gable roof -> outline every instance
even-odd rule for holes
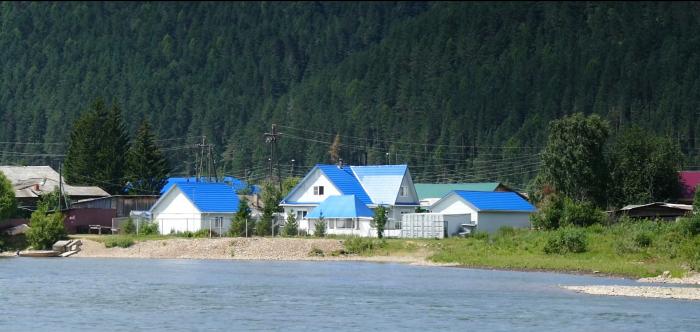
[[[373,203],[378,204],[388,204],[395,205],[400,188],[407,170],[407,165],[377,165],[375,166],[351,166],[350,168],[366,192],[370,197]]]
[[[11,183],[15,191],[15,197],[20,198],[36,198],[44,194],[53,192],[60,186],[59,173],[49,166],[0,166],[0,170]],[[98,197],[105,197],[110,196],[106,191],[96,186],[75,186],[66,184],[64,177],[62,181],[64,193],[69,196]]]
[[[330,196],[319,205],[307,214],[306,218],[318,219],[322,214],[324,218],[369,218],[373,217],[373,212],[354,195],[342,195],[338,196]]]
[[[170,190],[177,188],[203,213],[234,213],[238,211],[239,200],[234,189],[230,186],[223,183],[203,183],[176,183]]]
[[[404,176],[408,171],[407,165],[384,165],[362,166],[350,166],[340,167],[337,165],[317,164],[289,193],[281,202],[283,204],[295,204],[289,200],[293,195],[316,170],[321,171],[335,187],[339,190],[342,195],[355,195],[364,205],[377,204],[383,204],[394,205],[398,196],[400,187]]]
[[[697,186],[700,185],[700,171],[680,171],[679,174],[679,178],[681,185],[681,198],[689,199],[693,199]]]
[[[418,198],[422,200],[428,198],[439,198],[443,197],[450,192],[454,190],[479,191],[488,191],[492,192],[496,190],[500,184],[499,182],[490,182],[486,183],[458,183],[442,184],[420,183],[415,183],[415,188],[418,195]]]
[[[472,205],[480,211],[532,212],[536,212],[536,208],[516,193],[512,192],[491,192],[469,191],[456,190],[452,192]]]

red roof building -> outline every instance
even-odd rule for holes
[[[688,203],[692,203],[696,189],[700,183],[700,171],[682,171],[678,173],[681,186],[681,192],[679,200],[681,202]]]

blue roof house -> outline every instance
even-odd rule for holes
[[[496,192],[453,190],[436,202],[430,208],[431,212],[449,215],[467,215],[468,223],[476,225],[476,231],[495,233],[500,227],[507,226],[515,228],[530,228],[531,226],[529,218],[530,214],[535,213],[537,209],[521,196],[514,192]]]
[[[414,212],[419,203],[415,188],[407,165],[344,166],[319,164],[312,168],[300,182],[279,204],[285,209],[285,215],[294,214],[297,218],[300,229],[313,233],[314,221],[318,219],[321,210],[327,222],[327,230],[329,234],[353,234],[367,236],[372,236],[371,228],[369,224],[370,216],[363,215],[380,205],[389,207],[389,223],[385,233],[389,237],[393,233],[400,234],[399,224],[402,214]],[[347,211],[353,210],[361,215],[331,215],[330,212]],[[361,233],[351,232],[351,228]],[[308,215],[313,211],[314,215]]]
[[[231,219],[238,210],[239,200],[235,190],[232,186],[222,183],[186,182],[184,183],[174,183],[158,200],[150,210],[153,220],[157,223],[161,234],[169,234],[189,231],[194,232],[204,229],[211,230],[213,234],[224,234],[228,232]]]

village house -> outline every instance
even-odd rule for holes
[[[473,226],[472,231],[476,231],[492,233],[496,232],[501,227],[506,226],[516,228],[531,228],[529,217],[532,213],[536,212],[536,208],[518,194],[513,192],[493,192],[456,190],[449,193],[430,207],[430,212],[445,215],[464,215],[464,221],[462,224]]]
[[[64,179],[60,179],[59,173],[49,166],[0,166],[0,170],[11,183],[15,191],[15,196],[17,200],[19,209],[28,210],[33,210],[38,202],[41,195],[49,194],[59,189],[62,183],[63,194],[71,201],[76,201],[84,199],[106,197],[110,196],[107,192],[100,188],[95,186],[75,186],[66,184]]]
[[[367,211],[381,205],[389,208],[389,222],[386,228],[388,235],[393,231],[399,232],[402,214],[414,212],[419,203],[410,173],[406,165],[345,166],[340,165],[317,165],[300,181],[280,203],[284,209],[285,215],[294,214],[298,221],[301,230],[313,233],[314,219],[309,218],[309,213],[331,197],[342,196],[346,197],[330,199],[318,212],[319,217],[322,211],[324,218],[337,219],[331,224],[327,224],[327,234],[347,234],[351,226],[362,236],[376,236],[376,230],[359,232],[371,228],[367,215]],[[355,205],[354,212],[347,214],[339,206],[351,202]],[[342,219],[341,228],[337,227],[338,219]],[[348,218],[357,220],[350,222]],[[335,213],[342,210],[343,214]]]
[[[157,223],[161,234],[167,234],[190,231],[195,232],[206,229],[218,234],[224,234],[228,232],[232,218],[238,210],[239,199],[234,188],[224,183],[215,183],[192,182],[188,183],[175,183],[160,197],[150,210],[153,222]]]
[[[516,192],[514,190],[499,182],[486,182],[482,183],[448,183],[444,184],[424,183],[416,183],[415,188],[422,207],[429,207],[453,190],[475,191],[492,192]]]

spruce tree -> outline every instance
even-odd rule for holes
[[[128,190],[130,194],[146,194],[157,195],[165,184],[167,180],[169,169],[167,161],[155,143],[155,138],[151,131],[151,126],[146,120],[138,131],[136,137],[131,145],[127,155],[125,176],[130,185]]]
[[[97,99],[92,105],[91,110],[80,117],[76,122],[71,133],[69,146],[65,164],[66,174],[65,172],[66,181],[72,184],[99,186],[111,194],[117,194],[122,192],[124,185],[124,174],[126,154],[129,147],[129,138],[122,122],[120,109],[115,105],[108,111],[103,99]]]

